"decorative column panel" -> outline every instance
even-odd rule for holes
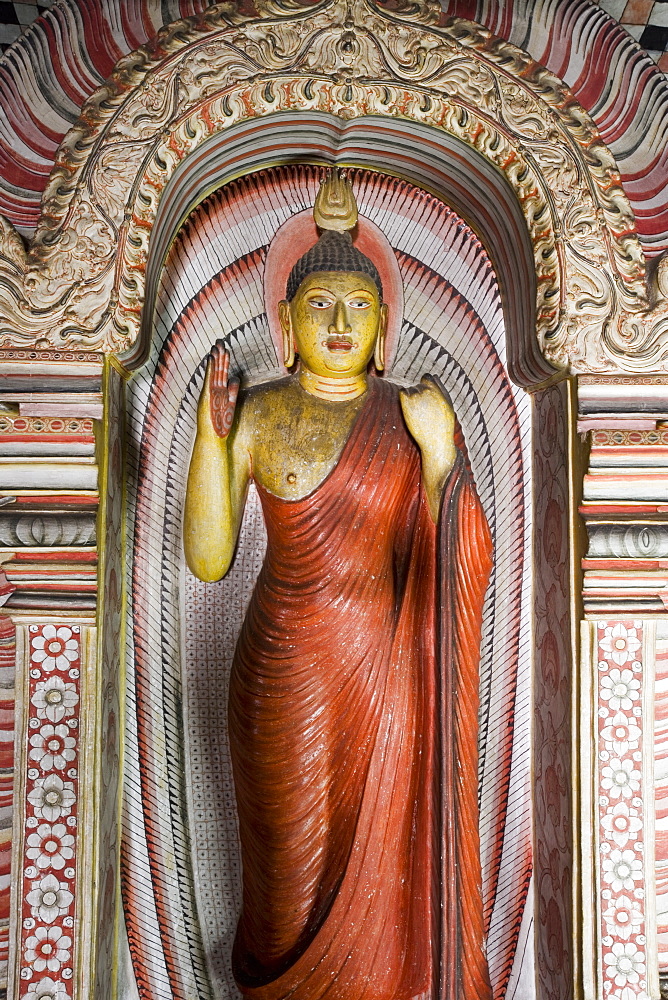
[[[85,719],[87,714],[85,705],[95,673],[95,627],[69,617],[50,616],[48,620],[37,620],[17,626],[16,800],[14,829],[15,857],[14,877],[16,924],[12,942],[15,950],[16,977],[11,987],[11,998],[72,998],[82,995],[78,988],[85,944],[80,931],[89,917],[80,884],[91,870],[93,846],[89,838],[82,792],[91,775]]]
[[[15,715],[12,886],[9,940],[9,996],[13,999],[85,1000],[113,995],[113,962],[117,924],[119,852],[120,685],[121,519],[121,377],[99,354],[31,351],[0,351],[0,547],[0,593],[6,620],[16,628],[16,710]]]
[[[630,1000],[660,997],[660,973],[668,972],[668,962],[659,963],[656,873],[668,866],[668,837],[656,837],[655,794],[661,798],[660,780],[664,681],[660,670],[662,640],[668,620],[668,432],[662,428],[668,415],[665,377],[587,376],[579,379],[579,431],[588,433],[591,447],[581,510],[587,526],[588,550],[582,564],[585,620],[582,627],[581,746],[583,909],[586,954],[592,954],[592,963],[585,968],[585,997],[609,1000]]]
[[[594,904],[586,914],[586,929],[595,945],[593,966],[588,971],[586,996],[604,997],[608,1000],[641,1000],[659,996],[658,966],[656,959],[656,915],[654,877],[653,756],[653,670],[655,623],[634,619],[622,621],[583,622],[583,737],[588,738],[593,752],[583,754],[582,794],[588,802],[590,823],[582,828],[590,841],[592,866],[587,872],[594,890]]]
[[[0,995],[6,994],[9,952],[9,925],[11,886],[12,824],[14,797],[14,778],[15,668],[16,652],[15,629],[10,617],[0,614]]]
[[[654,704],[654,767],[655,823],[654,833],[656,862],[655,875],[658,960],[660,972],[668,969],[668,619],[661,619],[656,622]],[[662,532],[662,542],[668,549],[668,529]],[[665,971],[662,977],[662,996],[667,993]]]
[[[125,489],[123,435],[123,379],[112,361],[108,361],[104,371],[103,392],[105,404],[104,422],[100,430],[100,499],[99,538],[98,661],[95,713],[91,715],[98,752],[95,768],[95,793],[90,796],[91,824],[97,825],[97,864],[95,869],[96,911],[93,924],[97,933],[94,950],[90,956],[90,983],[81,999],[110,1000],[115,996],[114,971],[120,916],[121,782],[123,720],[124,709],[123,618],[124,583],[123,550],[124,539],[123,520]],[[93,892],[93,883],[85,888],[87,894]]]
[[[534,608],[535,641],[534,720],[534,783],[536,914],[538,996],[543,1000],[566,1000],[574,995],[576,948],[573,942],[573,840],[572,763],[572,671],[571,548],[570,453],[570,382],[566,380],[533,394],[534,558],[535,587]]]

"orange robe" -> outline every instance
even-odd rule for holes
[[[230,738],[239,815],[243,870],[243,907],[234,947],[233,966],[242,993],[257,1000],[389,1000],[488,1000],[491,994],[484,952],[478,829],[477,782],[478,663],[482,606],[491,563],[490,532],[461,454],[446,484],[439,527],[432,522],[422,485],[419,451],[405,428],[396,386],[376,378],[335,468],[318,488],[301,501],[286,501],[259,489],[268,532],[267,552],[237,645],[230,687]]]

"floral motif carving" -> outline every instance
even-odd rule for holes
[[[61,882],[52,872],[33,884],[33,889],[26,897],[26,901],[30,904],[32,914],[46,924],[51,924],[59,917],[67,914],[74,899],[67,882]]]
[[[646,806],[641,753],[643,720],[642,697],[643,672],[642,661],[642,622],[600,622],[596,624],[598,665],[597,783],[598,839],[600,855],[600,932],[602,948],[602,989],[608,1000],[641,1000],[647,996],[646,916],[645,909],[645,851],[643,819]]]
[[[127,349],[138,337],[150,237],[162,191],[177,166],[210,136],[244,120],[288,110],[326,112],[345,120],[375,114],[407,118],[450,133],[503,171],[521,206],[533,245],[537,282],[537,332],[543,352],[553,363],[596,372],[647,367],[667,352],[644,286],[644,261],[614,161],[586,115],[561,83],[517,49],[470,22],[452,18],[442,25],[437,4],[423,0],[395,2],[391,10],[369,0],[336,0],[313,7],[286,0],[261,0],[259,21],[240,14],[233,4],[218,4],[198,18],[175,23],[162,31],[155,46],[123,58],[107,83],[85,104],[81,118],[63,142],[45,197],[43,214],[35,240],[27,256],[7,225],[0,236],[7,248],[0,299],[0,345],[79,346],[115,353]]]
[[[28,741],[25,770],[26,810],[21,886],[22,898],[18,996],[36,1000],[65,1000],[73,996],[74,909],[77,873],[78,768],[79,744],[80,625],[33,624],[29,626]]]

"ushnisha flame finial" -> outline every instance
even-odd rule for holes
[[[319,240],[295,264],[289,276],[286,288],[286,300],[292,301],[302,281],[310,274],[318,272],[354,272],[367,274],[375,283],[382,302],[382,282],[374,263],[353,245],[352,231],[358,220],[358,210],[351,184],[345,174],[333,168],[322,182],[317,195],[313,211],[314,220],[320,231]]]
[[[345,173],[336,168],[332,168],[322,182],[316,198],[313,213],[314,220],[319,229],[325,231],[346,232],[352,230],[358,221],[358,210],[353,190]]]

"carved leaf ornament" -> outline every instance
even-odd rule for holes
[[[475,24],[456,18],[440,23],[440,6],[432,0],[398,0],[389,11],[372,0],[336,0],[308,7],[293,0],[255,0],[260,19],[243,16],[234,3],[224,3],[162,29],[152,44],[120,60],[108,82],[85,103],[79,120],[62,143],[44,197],[39,227],[27,253],[8,222],[0,226],[0,346],[75,347],[122,354],[138,339],[151,237],[162,194],[177,168],[208,139],[242,122],[282,112],[325,113],[347,121],[372,114],[410,120],[448,133],[502,172],[517,198],[533,248],[536,282],[536,332],[542,353],[556,366],[591,372],[668,370],[668,305],[660,279],[650,301],[645,283],[645,262],[614,160],[589,118],[561,82],[524,53]]]

